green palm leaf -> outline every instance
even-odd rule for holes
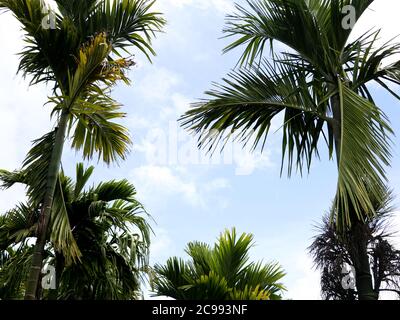
[[[378,108],[367,100],[362,98],[344,85],[340,83],[340,97],[342,113],[342,133],[340,149],[340,154],[338,188],[335,207],[341,214],[338,222],[341,227],[351,224],[351,212],[354,212],[360,220],[366,214],[370,213],[374,214],[374,206],[371,200],[371,194],[375,196],[380,195],[386,184],[385,170],[383,166],[388,166],[390,162],[390,145],[386,134],[392,133],[385,116]]]
[[[165,265],[157,264],[154,269],[153,284],[155,293],[160,296],[167,296],[182,300],[257,300],[280,299],[280,293],[285,290],[284,286],[278,282],[285,275],[278,264],[249,263],[249,251],[253,244],[253,235],[244,233],[238,237],[234,228],[231,232],[227,231],[222,234],[213,248],[204,243],[196,242],[189,243],[186,250],[191,259],[187,262],[176,257],[169,258]]]

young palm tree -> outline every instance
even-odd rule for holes
[[[356,12],[355,23],[374,0],[247,0],[248,8],[237,5],[237,13],[229,16],[225,31],[228,37],[238,37],[224,50],[227,52],[238,47],[245,46],[240,62],[243,67],[233,72],[211,91],[206,92],[209,98],[195,106],[182,117],[182,125],[200,135],[200,146],[207,146],[211,149],[221,140],[234,136],[245,144],[252,143],[254,148],[260,146],[264,148],[273,120],[279,115],[283,115],[282,170],[286,156],[289,176],[295,166],[301,173],[305,166],[309,171],[314,156],[319,157],[321,142],[326,144],[331,159],[336,154],[338,173],[337,191],[334,206],[335,220],[339,229],[357,228],[367,213],[370,217],[376,214],[371,197],[383,197],[381,193],[386,183],[385,166],[389,165],[391,156],[390,128],[387,117],[376,104],[367,85],[374,81],[400,99],[388,83],[400,85],[400,62],[384,65],[385,60],[392,57],[400,52],[400,44],[388,43],[376,49],[379,30],[366,33],[354,41],[349,41],[352,29],[346,25],[345,6],[352,6]],[[360,290],[360,299],[368,299],[373,297],[370,274],[367,268],[359,271],[365,290]],[[268,42],[271,46],[272,60],[263,59],[264,48]],[[276,52],[273,45],[275,41],[289,48],[287,52]],[[367,260],[367,251],[362,254]]]
[[[56,202],[52,209],[50,223],[50,231],[46,240],[45,253],[45,263],[56,267],[56,290],[44,293],[44,298],[63,299],[137,299],[140,295],[141,274],[147,271],[151,229],[144,216],[146,213],[143,207],[135,198],[136,190],[127,180],[104,182],[89,188],[85,187],[93,171],[93,166],[85,170],[82,164],[77,164],[75,182],[61,173],[55,194],[64,201]],[[30,204],[20,204],[1,218],[0,233],[0,299],[20,298],[25,290],[24,281],[29,272],[30,262],[34,251],[29,243],[37,236],[40,211]],[[9,185],[13,183],[29,183],[20,179],[16,179],[15,173],[2,171],[1,180],[6,180]],[[78,261],[71,260],[69,244],[73,239],[80,256]],[[68,242],[65,238],[71,238]]]
[[[31,77],[31,85],[43,82],[52,83],[54,97],[50,99],[54,106],[52,114],[56,119],[55,129],[37,141],[24,163],[24,173],[30,181],[28,192],[32,205],[41,209],[38,236],[32,260],[31,270],[27,282],[26,299],[35,299],[42,266],[44,249],[64,143],[67,137],[72,138],[72,147],[83,152],[84,158],[92,158],[96,152],[106,163],[125,158],[130,141],[127,129],[112,121],[125,115],[119,111],[119,105],[110,97],[109,90],[117,81],[129,82],[124,72],[133,64],[132,60],[114,57],[133,48],[139,49],[148,56],[155,54],[151,46],[151,37],[164,26],[164,21],[160,14],[151,11],[154,1],[140,0],[55,0],[54,21],[47,21],[52,18],[45,0],[0,0],[0,10],[9,10],[21,24],[24,32],[26,47],[21,53],[19,71]],[[74,258],[78,258],[76,249]]]
[[[276,300],[281,298],[281,293],[285,290],[280,281],[285,274],[278,264],[272,263],[264,265],[260,262],[256,263],[249,263],[249,251],[253,244],[253,235],[244,233],[238,238],[235,229],[222,234],[213,248],[204,243],[194,242],[188,244],[186,252],[191,258],[188,263],[176,257],[170,258],[165,266],[155,265],[154,289],[158,296],[167,296],[181,300],[267,300],[271,299]]]
[[[331,223],[329,217],[325,217],[321,226],[319,226],[319,233],[315,238],[313,243],[310,247],[310,252],[313,256],[315,265],[321,270],[321,289],[323,298],[327,300],[356,300],[358,296],[357,287],[351,285],[354,279],[350,279],[355,275],[347,273],[349,269],[358,270],[360,261],[358,257],[357,246],[353,245],[357,240],[352,232],[339,232],[334,224]],[[393,216],[393,208],[391,204],[393,198],[391,192],[386,189],[386,196],[383,202],[375,203],[375,209],[378,215],[370,219],[366,218],[362,230],[367,240],[365,244],[369,257],[369,266],[372,272],[373,278],[373,287],[376,297],[379,298],[379,294],[384,291],[391,291],[396,293],[400,298],[400,251],[395,248],[391,242],[390,238],[394,235],[390,231],[390,220]]]

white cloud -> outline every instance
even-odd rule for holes
[[[390,241],[399,251],[400,249],[400,211],[395,211],[397,212],[394,212],[392,217],[390,220],[390,225],[391,227],[389,231],[393,231],[395,232],[391,238]]]
[[[175,254],[175,247],[173,242],[167,230],[156,226],[153,230],[155,234],[152,238],[151,243],[151,248],[150,252],[151,256],[151,264],[158,263],[164,263],[167,259]]]
[[[1,70],[0,79],[1,112],[0,121],[0,150],[2,150],[0,161],[0,168],[10,170],[18,169],[31,145],[32,140],[40,137],[50,128],[49,115],[49,109],[44,108],[43,105],[47,100],[47,96],[46,89],[42,86],[37,86],[28,88],[28,80],[21,79],[21,76],[16,76],[17,67],[19,63],[17,53],[21,51],[23,47],[22,36],[19,25],[9,13],[3,13],[0,18],[0,37],[2,40],[2,47],[0,51]],[[25,199],[23,187],[19,186],[6,191],[0,191],[0,214],[13,207],[16,203]]]
[[[179,115],[180,115],[186,111],[188,111],[187,110],[192,102],[192,100],[182,94],[176,93],[177,94],[173,94],[172,99],[175,109]]]
[[[248,148],[244,149],[239,149],[236,153],[235,151],[234,159],[236,167],[235,174],[238,175],[248,175],[252,174],[257,170],[263,169],[270,168],[275,166],[274,162],[271,160],[271,151],[267,149],[262,152],[264,153],[256,152],[252,152]]]
[[[296,257],[293,262],[294,262],[294,268],[290,270],[297,278],[292,282],[287,285],[287,294],[285,294],[285,298],[297,300],[321,300],[320,289],[320,276],[319,272],[314,269],[312,260],[306,253]]]
[[[206,191],[211,192],[230,188],[231,186],[230,182],[226,179],[222,178],[217,178],[208,182],[205,188]]]
[[[185,179],[174,173],[171,168],[164,166],[146,165],[148,166],[143,166],[133,169],[131,173],[132,178],[135,184],[140,185],[139,196],[143,197],[144,201],[165,196],[163,197],[175,195],[182,196],[185,201],[194,206],[203,205],[203,199],[201,199],[197,185],[192,181]]]
[[[197,176],[192,175],[187,167],[183,166],[171,166],[145,165],[132,170],[130,174],[131,179],[134,184],[140,186],[138,189],[138,196],[149,208],[153,205],[158,205],[164,201],[173,197],[177,197],[191,206],[197,208],[201,208],[205,210],[211,205],[216,208],[223,209],[229,206],[229,203],[222,193],[226,189],[231,188],[228,179],[218,178],[202,181],[201,175]]]
[[[181,82],[180,76],[173,72],[162,67],[151,66],[146,70],[148,70],[146,74],[136,85],[136,89],[140,96],[145,99],[154,102],[158,102],[167,100],[171,96],[173,88]]]
[[[358,22],[353,32],[352,37],[354,39],[362,35],[367,31],[372,29],[376,30],[381,29],[378,43],[378,47],[393,39],[397,37],[394,41],[399,43],[400,39],[399,36],[400,34],[398,26],[398,13],[400,10],[400,1],[376,1],[369,7],[364,14]],[[395,60],[399,59],[398,55],[397,58],[395,57],[390,61],[385,62],[388,63],[392,62]]]

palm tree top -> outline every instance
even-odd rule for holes
[[[225,143],[230,137],[245,145],[264,148],[270,135],[271,123],[282,114],[282,172],[286,163],[289,177],[294,167],[301,173],[310,170],[313,159],[320,157],[321,146],[325,145],[330,159],[336,158],[339,173],[335,205],[340,213],[337,223],[343,226],[351,224],[352,214],[360,218],[367,212],[374,212],[367,184],[376,197],[386,184],[387,180],[385,169],[390,164],[393,132],[387,117],[375,102],[368,84],[376,82],[396,98],[400,97],[387,83],[400,84],[400,60],[392,64],[385,64],[386,59],[395,57],[400,51],[400,44],[390,42],[377,48],[379,30],[366,33],[354,41],[349,40],[353,28],[343,28],[342,23],[346,6],[351,6],[356,10],[355,23],[374,0],[345,0],[341,1],[319,0],[247,0],[247,6],[237,5],[235,13],[228,16],[225,31],[228,38],[235,38],[225,51],[241,48],[243,53],[239,62],[241,67],[233,71],[211,90],[206,92],[207,98],[196,104],[180,118],[182,126],[199,136],[199,146],[213,151],[220,142]],[[290,52],[276,52],[274,45],[275,40],[290,48]],[[267,59],[264,50],[269,43],[272,53],[271,59]]]
[[[285,288],[279,281],[286,275],[277,263],[264,264],[260,262],[249,262],[249,251],[253,245],[253,235],[244,233],[238,237],[235,229],[222,233],[213,247],[201,242],[190,242],[185,249],[191,260],[187,262],[176,257],[170,258],[165,265],[156,264],[155,271],[154,285],[156,294],[179,299],[243,300],[249,299],[253,300],[278,299]]]
[[[42,0],[0,0],[0,9],[11,11],[21,24],[25,35],[24,39],[27,45],[20,54],[21,58],[19,69],[23,74],[32,76],[31,84],[42,82],[55,82],[56,88],[63,84],[66,89],[69,74],[74,74],[76,69],[76,60],[82,45],[86,43],[99,33],[105,33],[107,42],[111,45],[112,52],[119,57],[123,53],[129,53],[129,49],[135,47],[141,51],[150,59],[150,55],[156,55],[150,43],[156,32],[161,31],[165,21],[160,13],[150,11],[155,1],[143,0],[91,0],[87,1],[75,0],[55,0],[56,8],[52,8],[55,20],[55,24],[48,28],[43,27],[43,23],[50,19],[48,3]],[[107,58],[112,60],[111,54]]]
[[[60,273],[60,281],[59,298],[78,298],[81,293],[85,299],[93,299],[89,294],[93,294],[96,299],[128,299],[137,298],[140,293],[140,284],[148,267],[149,261],[150,235],[152,230],[147,220],[150,218],[143,206],[136,198],[136,188],[126,180],[112,180],[89,186],[89,180],[93,173],[94,167],[85,168],[80,162],[76,167],[76,175],[74,180],[60,173],[59,183],[56,189],[54,205],[52,211],[46,249],[46,261],[52,265],[62,262],[63,267]],[[39,210],[29,202],[20,204],[0,217],[0,259],[4,260],[3,266],[0,270],[0,279],[5,288],[0,288],[7,295],[14,295],[22,285],[30,263],[32,248],[29,244],[31,239],[37,237],[37,228],[39,217]],[[10,187],[16,183],[26,183],[17,172],[0,171],[0,179],[4,186]],[[23,265],[23,272],[15,271]],[[93,282],[99,287],[91,286]]]

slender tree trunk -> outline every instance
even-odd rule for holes
[[[359,220],[359,218],[354,214],[350,214],[352,223],[352,226],[350,230],[351,238],[351,242],[353,247],[350,253],[353,261],[356,275],[356,286],[359,300],[376,300],[378,298],[373,289],[373,284],[368,253],[368,242],[367,235],[365,231],[366,226],[364,222]],[[342,130],[341,126],[342,120],[342,115],[339,96],[332,97],[331,101],[333,116],[333,121],[332,128],[335,140],[335,147],[338,167],[339,167],[341,154],[341,134]]]
[[[45,196],[43,202],[38,225],[38,230],[37,239],[32,259],[32,263],[26,285],[25,300],[34,300],[38,298],[36,294],[38,292],[38,288],[42,267],[44,251],[47,238],[47,231],[50,218],[54,194],[59,173],[64,143],[66,134],[68,115],[67,111],[63,111],[59,120],[58,127],[56,130],[55,144],[52,153],[47,175],[47,184]]]
[[[361,221],[356,218],[352,224],[351,233],[351,246],[352,246],[350,254],[352,258],[354,264],[356,280],[356,286],[359,300],[377,300],[378,296],[374,290],[373,285],[373,279],[371,274],[371,270],[368,252],[368,234],[367,225]]]
[[[341,129],[342,123],[342,114],[340,104],[339,96],[337,95],[336,95],[331,98],[331,101],[333,116],[332,130],[334,138],[336,155],[337,165],[339,169],[339,167],[341,154],[341,147],[342,127]]]

